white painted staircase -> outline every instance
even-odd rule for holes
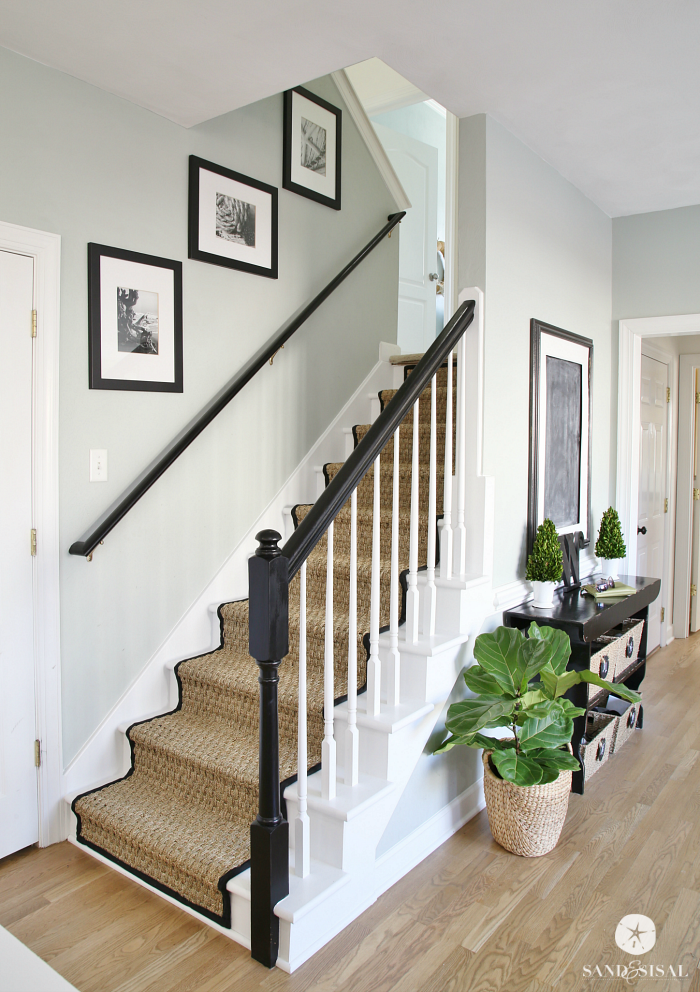
[[[274,909],[280,921],[279,967],[290,973],[315,953],[482,807],[483,797],[480,780],[378,858],[376,850],[464,668],[472,661],[470,646],[494,607],[490,571],[493,486],[479,474],[480,439],[465,444],[463,471],[472,470],[466,486],[471,497],[469,526],[470,550],[465,559],[465,575],[435,579],[435,634],[422,632],[422,610],[417,640],[409,642],[406,625],[400,628],[398,642],[400,689],[398,705],[387,704],[390,693],[386,675],[391,670],[392,643],[389,631],[378,635],[382,677],[379,714],[368,713],[368,693],[358,695],[356,724],[359,741],[358,782],[346,785],[349,714],[347,701],[334,707],[334,735],[337,751],[337,781],[335,798],[323,798],[322,771],[308,776],[307,804],[310,856],[305,877],[297,874],[297,825],[300,808],[297,782],[284,791],[290,830],[290,893]],[[168,655],[167,645],[159,651],[139,680],[104,722],[67,774],[69,838],[75,840],[75,821],[69,805],[75,795],[126,773],[130,765],[130,747],[125,731],[135,722],[163,712],[177,703],[177,686],[173,670],[178,661],[202,650],[202,642],[180,654],[175,636]],[[318,486],[318,462],[338,461],[352,450],[351,426],[341,418],[350,415],[352,423],[373,421],[378,413],[377,391],[399,386],[404,370],[382,360],[370,376],[371,390],[362,386],[299,469],[296,483],[283,488],[276,503],[250,531],[247,547],[234,553],[239,568],[254,548],[252,533],[283,515],[285,533],[291,533],[290,505],[315,498],[311,488]],[[250,869],[232,878],[226,886],[231,900],[231,930],[224,929],[171,899],[178,906],[246,946],[250,946]],[[481,324],[479,312],[461,358],[474,354],[474,402],[480,403],[479,368]],[[215,609],[203,607],[206,591],[198,602],[199,615],[210,625],[214,611],[214,646],[218,646],[219,627]],[[419,595],[425,587],[426,573],[417,575]],[[213,584],[215,593],[221,591],[220,578]],[[241,598],[235,586],[229,599]],[[475,431],[480,430],[480,417],[474,417]],[[162,898],[170,898],[142,881]],[[100,854],[81,848],[101,860]],[[101,774],[89,776],[100,766]]]

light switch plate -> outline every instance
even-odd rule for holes
[[[108,481],[107,449],[90,449],[89,456],[89,478],[90,482],[104,482]]]

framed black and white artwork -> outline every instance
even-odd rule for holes
[[[337,210],[341,210],[341,177],[342,111],[304,88],[299,87],[284,93],[283,187]]]
[[[274,187],[197,157],[189,156],[189,258],[272,278],[278,278],[278,190]]]
[[[183,392],[182,291],[182,262],[97,244],[89,243],[88,249],[89,383],[90,388],[174,392]]]
[[[530,436],[527,545],[530,554],[537,528],[546,517],[553,520],[559,534],[583,533],[580,546],[587,546],[590,537],[591,465],[591,442],[590,417],[593,346],[592,340],[532,318],[530,332]]]

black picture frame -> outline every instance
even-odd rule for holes
[[[132,391],[183,392],[182,262],[95,243],[88,243],[88,306],[89,388]],[[156,332],[155,353],[142,351],[148,338],[148,348],[153,348],[151,315],[141,315],[138,321],[143,323],[142,339],[131,352],[122,348],[123,302],[118,296],[127,289],[138,294],[155,297],[156,314]],[[154,270],[151,278],[144,270],[145,265]]]
[[[342,111],[317,95],[302,87],[297,87],[284,93],[283,158],[283,188],[308,198],[336,210],[341,210],[342,134]],[[324,130],[327,139],[328,124],[335,127],[335,136],[326,141],[324,160],[324,168],[332,169],[334,174],[326,176],[325,171],[322,182],[314,171],[297,165],[294,154],[295,144],[295,130],[298,119],[295,96],[316,105],[319,109],[317,120],[310,123]],[[329,153],[332,148],[334,155],[333,162]]]
[[[274,279],[278,278],[278,188],[192,155],[189,159],[188,251],[189,258]],[[250,241],[250,227],[234,236],[219,233],[226,228],[220,225],[219,210],[219,196],[230,203],[253,209],[252,245]],[[222,189],[218,191],[216,177],[220,177]]]
[[[581,414],[579,449],[579,467],[585,451],[585,478],[579,478],[579,494],[582,494],[585,484],[585,495],[579,502],[579,521],[554,524],[560,534],[577,534],[576,543],[579,548],[588,546],[591,538],[591,393],[592,382],[593,340],[533,318],[530,323],[530,408],[529,431],[529,467],[527,533],[527,554],[531,553],[537,529],[543,518],[540,479],[546,468],[546,440],[541,435],[542,414],[541,407],[542,386],[546,387],[546,377],[543,383],[542,334],[585,349],[588,357],[583,356],[581,382],[581,406],[584,406],[584,389],[587,415]]]

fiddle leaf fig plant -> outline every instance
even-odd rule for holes
[[[567,748],[573,734],[573,719],[586,713],[563,696],[575,685],[586,682],[602,687],[630,703],[641,701],[641,695],[623,685],[607,682],[589,670],[575,671],[566,669],[571,650],[566,632],[532,622],[527,634],[515,628],[499,627],[495,632],[478,635],[473,652],[477,663],[465,672],[464,681],[475,696],[450,705],[446,722],[450,735],[434,752],[445,752],[458,745],[492,750],[491,761],[500,777],[521,787],[554,782],[562,770],[579,770],[579,762]],[[499,739],[489,736],[485,730],[510,726],[513,738]]]

